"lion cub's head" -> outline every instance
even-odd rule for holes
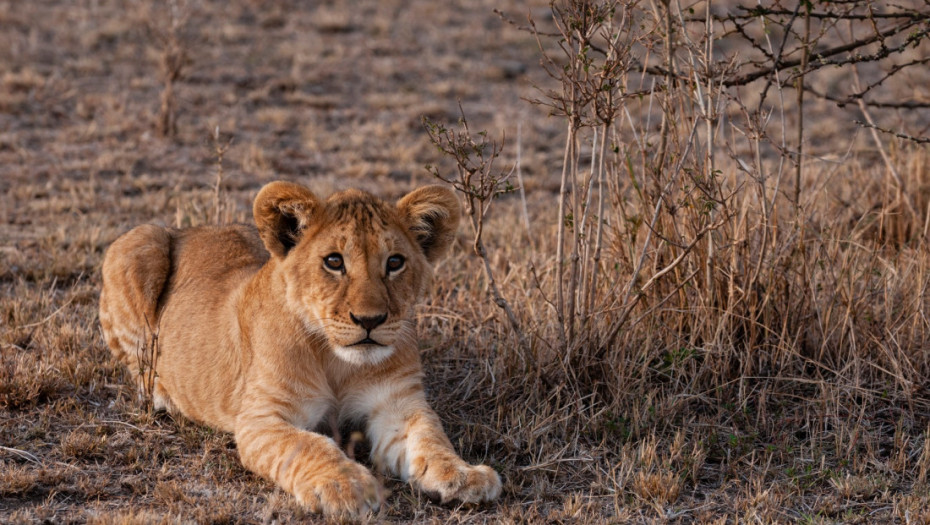
[[[305,187],[288,182],[274,182],[265,186],[255,199],[253,211],[260,235],[266,247],[279,264],[286,285],[287,303],[301,318],[309,331],[323,335],[339,358],[354,364],[375,364],[390,356],[401,338],[412,340],[414,335],[413,306],[428,284],[432,265],[451,244],[460,216],[460,204],[451,190],[438,186],[428,186],[413,191],[394,204],[387,203],[365,192],[350,190],[335,194],[325,200],[319,199]]]

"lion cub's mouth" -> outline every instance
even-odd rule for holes
[[[361,346],[386,346],[369,337],[365,337],[365,338],[359,341],[348,346],[352,347]]]
[[[337,356],[346,362],[358,365],[374,365],[383,361],[392,355],[395,349],[393,345],[385,345],[369,337],[367,337],[357,342],[344,346],[335,346],[334,350]]]

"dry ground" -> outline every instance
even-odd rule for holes
[[[322,193],[355,186],[392,198],[430,180],[425,163],[452,169],[428,142],[420,117],[455,123],[460,99],[473,127],[507,131],[510,160],[519,128],[521,163],[534,230],[523,232],[516,198],[506,198],[488,226],[488,243],[505,290],[529,327],[546,309],[528,274],[530,245],[545,254],[554,230],[551,218],[561,170],[563,123],[522,100],[550,80],[539,67],[536,40],[496,17],[494,8],[547,20],[545,2],[472,0],[453,7],[430,0],[364,0],[360,2],[188,1],[174,34],[188,56],[174,88],[178,110],[176,138],[159,134],[162,38],[172,32],[169,3],[124,0],[36,1],[0,0],[0,522],[313,522],[287,494],[241,468],[231,436],[140,408],[126,373],[112,360],[101,338],[96,315],[102,255],[112,239],[138,223],[189,225],[214,221],[249,221],[250,201],[262,184],[275,179],[297,180]],[[812,359],[749,357],[719,365],[731,375],[711,389],[695,370],[731,349],[677,347],[660,333],[676,329],[655,321],[656,338],[640,340],[644,355],[630,357],[637,388],[603,409],[593,400],[599,389],[568,384],[556,367],[535,367],[532,356],[509,358],[508,326],[484,294],[485,284],[465,231],[452,256],[438,267],[433,296],[419,311],[429,395],[463,457],[495,466],[506,481],[501,502],[474,509],[437,506],[395,480],[385,480],[393,495],[378,519],[388,522],[442,523],[761,522],[929,522],[930,384],[898,369],[861,375],[884,378],[850,386],[848,370],[906,361],[913,370],[927,371],[926,316],[929,258],[926,243],[895,253],[868,248],[885,266],[868,267],[895,282],[893,293],[905,298],[883,310],[847,301],[855,322],[875,326],[876,349],[897,348],[903,357],[838,357],[826,364]],[[856,136],[849,112],[825,109],[812,118],[812,153],[830,157],[812,172],[808,184],[838,208],[816,217],[818,231],[856,231],[856,243],[866,238],[867,210],[882,205],[881,162],[863,134]],[[925,212],[930,180],[926,150],[896,151]],[[901,301],[909,302],[910,339],[880,328]],[[218,146],[226,145],[220,199],[214,197]],[[848,283],[851,290],[870,275],[851,272],[822,284]],[[817,265],[855,256],[824,252]],[[791,363],[791,374],[772,370],[779,362]],[[891,292],[877,284],[871,297]]]

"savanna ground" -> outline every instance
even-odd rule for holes
[[[592,36],[561,56],[551,9],[543,2],[365,0],[360,2],[86,0],[0,1],[0,522],[284,522],[320,519],[303,512],[290,496],[240,467],[232,436],[146,409],[102,342],[96,314],[102,254],[116,236],[142,222],[183,225],[250,220],[250,201],[264,182],[296,180],[322,194],[355,186],[392,198],[434,179],[425,165],[454,180],[456,162],[431,144],[430,134],[459,129],[459,102],[476,141],[504,134],[504,149],[485,177],[479,166],[468,188],[476,205],[491,204],[481,232],[488,265],[475,254],[473,231],[465,224],[452,254],[438,266],[431,296],[418,311],[429,397],[463,457],[495,467],[506,481],[500,502],[473,508],[440,507],[396,480],[383,480],[393,492],[377,520],[420,523],[783,522],[930,523],[930,296],[930,172],[927,145],[863,127],[856,119],[918,138],[928,136],[927,5],[906,4],[918,21],[899,32],[819,59],[813,55],[907,24],[907,18],[882,17],[903,8],[879,2],[813,4],[813,12],[853,13],[849,21],[814,17],[807,32],[795,3],[771,6],[788,12],[701,26],[704,3],[620,2],[608,16],[569,26]],[[599,37],[605,19],[625,36],[621,42]],[[779,67],[753,81],[735,81],[778,60]],[[460,149],[439,142],[468,161],[488,149]],[[491,301],[495,286],[510,308],[510,316]],[[713,13],[745,13],[727,1]],[[797,80],[809,87],[798,112]],[[528,14],[536,21],[539,38],[524,29]]]

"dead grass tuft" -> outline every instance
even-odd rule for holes
[[[148,510],[127,511],[124,510],[120,511],[98,512],[87,512],[87,521],[88,525],[168,525],[172,523],[176,523],[176,517]]]
[[[77,429],[68,434],[62,439],[61,446],[61,451],[64,456],[76,459],[91,459],[103,457],[107,444],[105,436],[93,435],[81,429]]]
[[[66,386],[53,362],[47,358],[30,354],[18,354],[5,351],[0,357],[0,408],[11,410],[25,410],[54,399],[65,391]],[[28,339],[18,341],[28,345]]]
[[[0,463],[2,467],[0,477],[0,496],[7,497],[23,497],[39,490],[39,473],[35,470],[22,466],[8,463],[4,461]]]
[[[660,509],[668,505],[674,504],[678,500],[680,489],[680,484],[677,476],[673,473],[668,471],[652,472],[647,473],[642,471],[637,473],[633,483],[633,491],[636,496],[642,499]]]

